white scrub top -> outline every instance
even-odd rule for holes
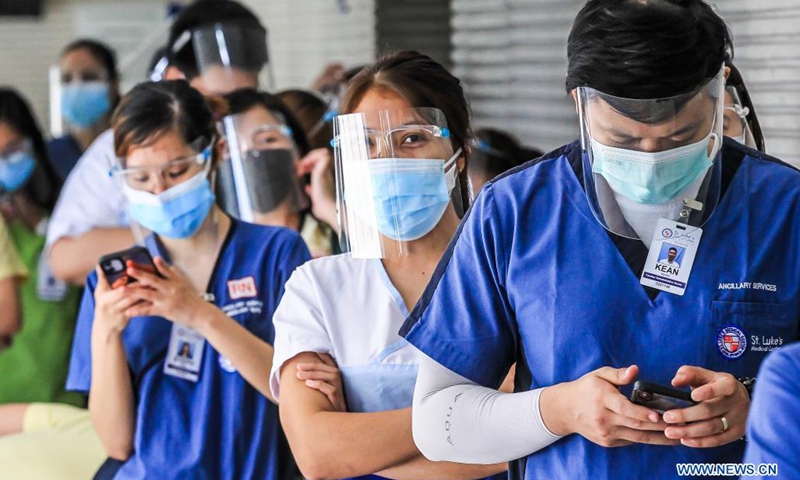
[[[109,129],[98,137],[86,151],[68,176],[50,220],[47,233],[47,248],[63,237],[76,237],[96,228],[111,228],[128,226],[121,189],[116,186],[109,172],[116,163],[113,141],[113,131]]]
[[[312,260],[297,269],[286,284],[284,294],[273,319],[275,334],[273,365],[270,386],[275,399],[280,399],[280,371],[284,363],[303,352],[328,353],[335,359],[343,374],[346,389],[364,389],[370,384],[356,381],[348,382],[349,377],[357,379],[355,374],[365,368],[384,367],[383,372],[392,371],[394,367],[414,367],[413,374],[403,376],[401,381],[395,376],[391,381],[411,382],[405,389],[409,408],[411,404],[416,371],[423,354],[403,340],[397,333],[409,313],[399,293],[391,283],[379,259],[356,259],[346,254]],[[388,402],[383,409],[400,408],[396,403]],[[357,411],[352,405],[348,405],[350,411]],[[370,392],[357,392],[366,396]]]

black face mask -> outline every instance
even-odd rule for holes
[[[244,152],[243,163],[244,174],[249,186],[249,195],[252,208],[255,213],[267,213],[272,211],[298,191],[298,180],[294,151],[287,149],[270,149],[268,150],[249,150]],[[233,216],[240,217],[236,192],[236,188],[231,161],[226,161],[219,166],[217,188],[222,208]]]

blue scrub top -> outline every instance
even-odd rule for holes
[[[165,374],[164,365],[173,323],[161,317],[133,317],[123,335],[136,401],[136,420],[133,455],[116,473],[115,479],[290,479],[295,471],[292,457],[280,426],[277,407],[248,383],[209,343],[205,343],[201,369],[197,383]],[[284,284],[297,267],[311,258],[300,236],[287,229],[259,226],[233,220],[212,274],[208,290],[215,298],[214,303],[256,336],[271,344],[274,338],[272,316],[283,293]],[[88,278],[76,330],[67,385],[68,390],[88,392],[91,384],[91,334],[94,311],[94,290],[98,279],[94,273]],[[249,278],[254,280],[255,292],[232,288],[235,298],[228,292],[234,281]],[[153,256],[159,255],[166,258],[159,241],[152,236],[147,239],[147,246]]]
[[[669,385],[679,366],[694,365],[739,376],[755,376],[771,337],[787,343],[797,339],[800,303],[800,173],[784,163],[725,139],[721,155],[723,197],[705,229],[684,297],[645,288],[639,282],[647,252],[644,243],[612,235],[594,218],[582,187],[582,151],[578,141],[524,165],[491,182],[481,192],[442,259],[424,295],[400,332],[413,344],[447,368],[482,385],[497,388],[513,363],[517,363],[517,390],[530,390],[574,380],[602,366],[622,367],[637,363],[642,380]],[[637,445],[611,449],[598,446],[578,435],[572,435],[512,465],[510,478],[605,479],[675,478],[677,462],[740,462],[744,451],[743,441],[712,449]],[[730,353],[733,333],[744,353]]]
[[[63,182],[77,163],[83,153],[78,143],[71,135],[68,134],[61,137],[52,139],[47,142],[46,147],[48,157],[51,164]]]
[[[768,356],[761,368],[758,375],[748,421],[745,462],[756,464],[777,464],[779,479],[800,479],[800,402],[800,343],[779,350]],[[764,476],[755,478],[777,478]]]

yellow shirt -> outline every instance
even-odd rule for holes
[[[27,278],[28,272],[23,263],[17,251],[4,220],[0,216],[0,280],[16,277]]]

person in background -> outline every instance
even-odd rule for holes
[[[185,79],[203,93],[223,94],[241,88],[258,87],[259,71],[267,62],[266,31],[252,11],[232,0],[205,0],[192,3],[183,10],[173,24],[170,31],[167,60],[159,74],[164,80]],[[85,153],[66,182],[47,234],[47,243],[50,261],[55,275],[61,280],[81,286],[101,255],[123,249],[134,241],[124,207],[124,199],[108,173],[118,160],[114,154],[112,131],[105,131]],[[226,33],[218,36],[208,32],[218,26]],[[219,38],[228,39],[237,38],[239,42],[218,43]],[[223,56],[228,60],[227,67],[222,68]]]
[[[275,94],[293,113],[306,133],[309,142],[310,152],[300,161],[300,170],[302,175],[309,175],[309,181],[306,186],[306,194],[310,197],[312,206],[312,215],[334,230],[337,237],[339,228],[334,201],[335,191],[331,140],[333,136],[332,121],[338,112],[335,107],[319,98],[314,92],[302,90],[286,90]],[[333,241],[333,251],[338,253],[339,241]]]
[[[366,478],[461,479],[478,478],[504,471],[506,464],[474,467],[426,461],[416,449],[410,432],[412,396],[420,354],[396,333],[420,294],[451,239],[468,204],[465,149],[469,133],[469,111],[460,81],[428,56],[408,51],[384,57],[354,78],[343,101],[343,115],[336,119],[337,182],[345,234],[349,241],[349,253],[315,260],[300,267],[286,284],[286,292],[275,314],[276,337],[270,387],[280,403],[281,420],[301,470],[308,479],[361,477]],[[320,383],[307,372],[328,369],[318,356],[330,353],[341,370],[347,403],[331,404],[320,392],[308,388]]]
[[[778,476],[766,475],[747,477],[763,479],[772,478],[791,480],[800,478],[800,439],[797,434],[800,430],[800,358],[800,342],[785,346],[781,346],[767,356],[758,373],[758,381],[755,385],[750,413],[747,426],[747,445],[743,462],[757,465],[764,464],[776,464]]]
[[[0,351],[11,346],[15,336],[21,328],[21,319],[22,315],[20,301],[19,290],[20,284],[26,280],[28,273],[18,254],[15,246],[6,226],[4,219],[0,216]],[[0,156],[0,172],[6,166],[3,162],[8,161],[4,156]]]
[[[333,191],[327,195],[319,192],[318,184],[309,184],[305,175],[309,162],[314,161],[318,153],[310,152],[304,131],[296,118],[283,102],[270,94],[252,89],[241,89],[224,96],[229,106],[228,116],[222,122],[226,131],[229,161],[222,162],[217,177],[217,184],[221,194],[221,204],[225,210],[238,218],[252,218],[253,223],[287,227],[300,233],[314,257],[330,255],[338,242],[331,228],[316,218],[312,212],[329,211],[328,221],[335,219],[335,203]],[[245,171],[245,179],[237,178],[233,169],[233,147],[238,147],[239,158]],[[247,191],[249,201],[248,212],[241,212],[238,194]]]
[[[119,78],[115,55],[112,49],[98,41],[87,39],[81,39],[71,43],[62,51],[59,61],[61,87],[60,106],[63,123],[68,133],[47,142],[47,155],[63,183],[81,156],[97,138],[101,133],[108,129],[111,115],[119,100],[120,95]]]
[[[723,134],[736,140],[740,143],[766,154],[765,138],[750,95],[741,73],[732,62],[727,62],[724,116],[724,127]]]
[[[331,150],[330,142],[333,137],[332,122],[338,112],[330,109],[328,104],[316,92],[305,90],[293,89],[279,92],[275,94],[292,112],[299,122],[305,133],[311,150],[318,149],[326,149]]]
[[[473,194],[477,195],[485,183],[499,175],[521,164],[527,160],[517,139],[510,134],[493,128],[483,128],[475,130],[471,145],[471,149],[469,157],[469,168],[468,172]]]
[[[44,140],[28,104],[16,91],[0,87],[0,197],[0,212],[8,226],[13,245],[29,273],[29,279],[18,287],[22,308],[22,327],[13,338],[13,344],[0,352],[0,403],[31,402],[60,402],[76,405],[85,405],[85,399],[82,395],[65,391],[64,385],[67,373],[70,341],[74,331],[78,297],[78,289],[67,286],[52,275],[43,251],[48,220],[59,193],[61,182],[46,157]]]

